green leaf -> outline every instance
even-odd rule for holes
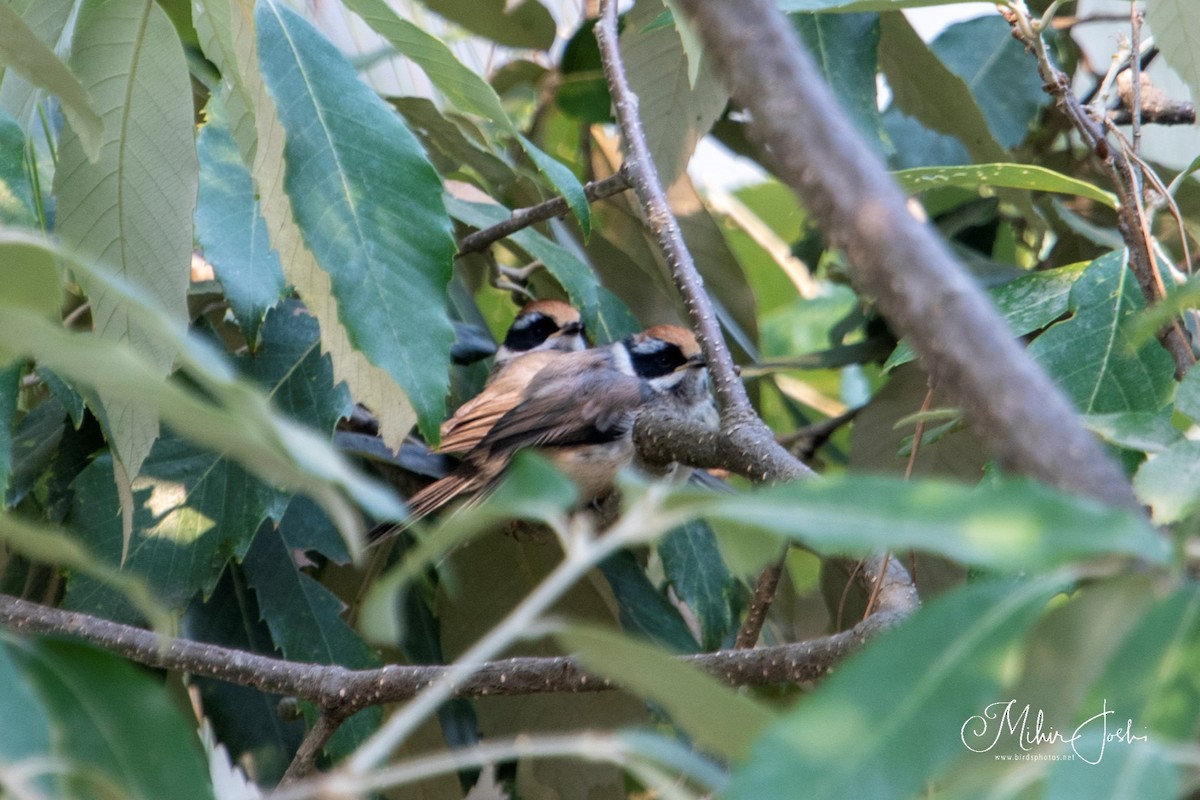
[[[996,140],[1002,147],[1011,148],[1021,144],[1041,108],[1051,100],[1044,90],[1033,58],[1012,35],[1012,29],[1004,19],[995,13],[951,25],[934,40],[931,47],[947,68],[962,78],[972,93]]]
[[[421,0],[423,4],[440,15],[483,37],[503,46],[525,49],[548,50],[553,45],[556,34],[556,24],[553,17],[541,3],[535,0],[514,4],[501,0]]]
[[[912,482],[885,476],[839,476],[816,482],[781,485],[748,494],[697,501],[697,515],[726,524],[726,529],[749,528],[800,541],[823,552],[855,554],[883,551],[927,550],[973,566],[1016,572],[1041,569],[1110,553],[1129,554],[1161,563],[1168,558],[1167,542],[1135,514],[1057,492],[1028,480],[999,482],[971,488],[960,484],[928,480]]]
[[[845,662],[808,697],[757,741],[748,760],[736,770],[726,796],[732,800],[770,800],[794,797],[798,786],[809,799],[858,797],[885,800],[913,797],[964,749],[957,733],[966,720],[992,701],[1004,677],[1005,667],[1057,585],[1053,579],[1044,578],[1024,584],[983,582],[957,589],[930,603],[900,627],[872,642],[871,646]]]
[[[105,122],[97,112],[88,92],[71,71],[38,36],[14,9],[0,2],[0,61],[19,72],[32,83],[58,96],[65,116],[78,136],[88,159],[94,161],[99,157]]]
[[[1151,453],[1158,453],[1167,449],[1180,440],[1181,435],[1171,422],[1170,414],[1164,411],[1159,413],[1141,412],[1122,412],[1110,414],[1082,415],[1081,421],[1087,429],[1097,434],[1106,441],[1124,448]]]
[[[532,228],[525,228],[508,237],[533,257],[541,261],[568,294],[573,305],[579,308],[589,332],[600,343],[614,341],[640,329],[641,325],[622,303],[598,283],[592,270],[567,249],[550,240]],[[446,207],[454,217],[476,228],[484,228],[509,219],[512,213],[501,205],[469,202],[447,195],[445,199]]]
[[[330,277],[338,305],[355,313],[340,315],[355,346],[402,385],[417,412],[421,429],[428,440],[435,441],[444,410],[453,330],[446,313],[446,291],[456,246],[441,198],[441,181],[401,118],[364,84],[338,50],[293,11],[265,2],[255,12],[261,68],[288,136],[285,148],[287,190],[306,243]]]
[[[199,751],[194,729],[174,705],[160,681],[117,657],[76,642],[45,639],[16,639],[8,637],[9,652],[32,685],[54,723],[57,749],[78,766],[94,768],[123,791],[123,797],[156,800],[167,797],[180,800],[210,800],[213,796],[206,765]],[[75,790],[71,796],[93,796],[94,787],[72,780]]]
[[[251,176],[243,163],[227,124],[224,102],[215,94],[206,107],[208,121],[197,138],[200,172],[199,192],[196,213],[196,237],[224,290],[226,297],[251,350],[257,350],[259,331],[265,313],[283,297],[286,286],[278,253],[271,248],[266,223],[261,216]]]
[[[383,0],[346,0],[345,5],[423,71],[436,88],[462,111],[479,115],[516,134],[516,129],[503,107],[494,89],[480,75],[464,66],[445,43],[399,15]]]
[[[32,187],[26,169],[26,138],[21,128],[9,114],[0,107],[0,224],[22,227],[36,227],[37,223]]]
[[[589,237],[591,229],[590,208],[583,187],[569,168],[540,149],[523,135],[517,134],[518,140],[527,154],[540,171],[566,200],[579,223],[585,240]]]
[[[698,643],[678,610],[649,580],[632,554],[627,551],[622,551],[601,563],[599,568],[609,583],[617,602],[620,622],[623,629],[674,653],[693,653],[699,650]]]
[[[730,605],[735,585],[734,580],[723,560],[713,531],[705,523],[693,521],[666,534],[658,543],[658,550],[665,574],[680,600],[687,604],[698,621],[701,633],[701,648],[706,651],[718,648],[735,623]]]
[[[86,5],[77,25],[71,59],[72,71],[82,79],[105,123],[99,158],[90,161],[78,133],[66,132],[62,138],[53,188],[57,199],[57,232],[65,243],[88,259],[110,265],[126,281],[141,288],[175,319],[187,319],[186,296],[193,243],[193,219],[198,177],[193,125],[192,90],[183,51],[171,22],[157,5],[139,0],[106,0]],[[134,399],[118,401],[102,394],[111,440],[128,475],[135,476],[158,434],[158,418],[151,407]],[[171,355],[142,325],[120,297],[86,282],[97,332],[107,338],[131,343],[165,375],[171,366]]]
[[[878,148],[882,147],[882,122],[878,106],[878,90],[876,77],[880,31],[878,14],[841,14],[835,15],[793,14],[789,17],[793,27],[815,60],[825,79],[859,131]]]
[[[930,129],[954,136],[964,145],[974,161],[985,163],[996,163],[1010,161],[1004,148],[996,141],[980,108],[967,83],[944,64],[922,40],[901,13],[881,15],[881,38],[879,52],[879,62],[893,92],[894,106],[920,121]],[[881,10],[901,6],[887,3],[872,9],[856,7],[852,10]]]
[[[818,12],[835,11],[840,13],[847,12],[886,11],[913,8],[957,4],[964,0],[776,0],[776,6],[786,13],[799,12]]]
[[[919,192],[944,186],[958,186],[968,188],[990,186],[1077,195],[1095,200],[1111,208],[1116,208],[1117,202],[1115,195],[1087,182],[1079,180],[1040,166],[1009,163],[975,164],[968,166],[915,168],[892,173],[895,179],[905,192]]]
[[[989,294],[1009,326],[1014,336],[1023,336],[1043,328],[1067,313],[1070,306],[1070,291],[1088,265],[1082,263],[1051,270],[1034,272],[990,290]],[[902,342],[885,363],[883,369],[888,370],[913,360],[916,356],[906,342]]]
[[[0,261],[0,285],[4,285],[4,291],[0,299],[0,308],[22,309],[34,312],[44,319],[59,320],[62,297],[58,268],[52,254],[35,242],[5,241],[0,243],[0,251],[5,256]],[[4,352],[0,349],[0,362]]]
[[[1146,19],[1153,32],[1155,42],[1162,52],[1167,64],[1188,84],[1193,100],[1200,98],[1200,22],[1197,18],[1194,7],[1186,0],[1149,0],[1146,4]]]
[[[613,120],[611,98],[603,72],[597,39],[594,30],[596,19],[584,21],[567,42],[563,51],[559,67],[562,79],[555,94],[556,103],[565,114],[586,124],[604,124]],[[673,25],[669,11],[664,10],[660,19],[666,17],[665,26]]]
[[[1173,361],[1156,341],[1135,350],[1130,344],[1125,321],[1144,307],[1144,301],[1131,271],[1126,266],[1123,252],[1115,252],[1099,258],[1090,264],[1071,290],[1070,299],[1071,318],[1052,326],[1032,343],[1028,352],[1059,384],[1081,412],[1088,414],[1123,412],[1154,412],[1165,404],[1174,388]]]
[[[1180,520],[1197,509],[1200,498],[1200,442],[1184,440],[1148,460],[1138,469],[1132,484],[1139,499],[1152,507],[1154,521],[1159,524],[1169,524]]]
[[[339,599],[311,578],[300,571],[285,542],[274,529],[264,528],[255,539],[242,564],[249,584],[256,593],[260,610],[274,641],[288,660],[308,663],[337,664],[353,669],[380,667],[380,659],[341,617],[344,606]],[[329,752],[336,757],[344,756],[378,727],[383,712],[378,706],[353,717],[343,725],[328,746]]]
[[[1162,328],[1171,324],[1185,310],[1200,307],[1200,278],[1193,276],[1181,285],[1169,285],[1167,297],[1143,310],[1125,323],[1131,346],[1139,347],[1153,340],[1156,332]]]
[[[336,380],[347,382],[355,398],[369,408],[387,410],[379,415],[381,436],[390,448],[398,448],[417,420],[408,396],[386,371],[371,363],[352,343],[349,329],[340,321],[337,302],[330,287],[330,276],[320,268],[312,253],[306,248],[285,185],[285,143],[287,136],[277,117],[275,107],[258,65],[253,18],[248,0],[237,0],[238,8],[230,8],[230,0],[197,0],[196,26],[206,56],[217,66],[231,87],[226,102],[232,133],[245,163],[250,167],[273,246],[281,255],[285,276],[305,300],[310,311],[322,322],[322,347],[331,354]]]
[[[662,706],[674,721],[702,748],[729,759],[744,759],[751,744],[775,719],[774,713],[748,696],[721,684],[713,678],[651,646],[602,628],[582,625],[571,625],[555,635],[565,650],[577,654],[587,668],[617,683],[622,687]]]
[[[1194,421],[1200,421],[1200,370],[1189,370],[1180,382],[1176,390],[1174,408]]]
[[[1073,743],[1073,749],[1093,760],[1102,751],[1104,756],[1094,765],[1080,758],[1074,761],[1054,761],[1048,764],[1049,769],[1042,798],[1046,800],[1076,800],[1083,797],[1097,800],[1131,798],[1175,798],[1181,796],[1182,782],[1180,767],[1167,749],[1154,741],[1115,742],[1106,739],[1117,735],[1117,728],[1124,729],[1127,719],[1109,717],[1107,730],[1095,722],[1077,734],[1080,740]]]
[[[57,54],[65,54],[70,51],[73,28],[69,23],[74,19],[78,9],[76,0],[11,0],[7,4],[19,15],[35,36]],[[45,98],[44,91],[15,71],[7,70],[4,60],[0,58],[0,105],[12,115],[27,134],[41,136],[43,132],[38,106]]]
[[[661,28],[647,32],[645,28],[663,10],[662,2],[639,2],[628,14],[624,31],[620,37],[620,46],[630,86],[639,99],[638,108],[648,146],[662,185],[667,188],[683,173],[698,142],[711,128],[724,109],[728,98],[708,59],[704,60],[694,81],[689,79],[688,57],[679,34],[674,28]]]
[[[22,760],[53,755],[52,723],[47,711],[10,652],[11,634],[0,632],[0,717],[7,722],[0,727],[0,761],[6,772],[10,766],[19,764]],[[59,796],[62,789],[55,789],[51,776],[45,775],[30,781],[31,786],[46,797]]]

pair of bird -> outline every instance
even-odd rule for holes
[[[545,299],[526,305],[517,315],[495,357],[494,366],[482,392],[462,405],[442,426],[440,451],[461,455],[461,464],[450,474],[409,498],[410,523],[465,495],[482,496],[497,486],[516,451],[533,446],[577,484],[582,504],[600,498],[611,490],[617,472],[634,460],[632,429],[638,411],[649,402],[667,402],[679,416],[715,425],[716,409],[708,390],[706,364],[694,335],[683,327],[659,325],[606,346],[589,348],[579,313],[567,303]]]

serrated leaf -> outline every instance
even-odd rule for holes
[[[139,0],[105,0],[86,6],[77,25],[70,63],[104,119],[104,135],[98,159],[90,161],[78,133],[63,133],[53,188],[57,201],[57,231],[64,242],[90,260],[110,265],[125,281],[140,287],[175,319],[187,319],[185,296],[189,278],[198,169],[195,151],[191,86],[181,44],[170,21],[157,5]],[[111,441],[127,474],[135,476],[158,434],[158,418],[151,407],[136,401],[104,400]],[[87,283],[95,329],[104,337],[127,342],[149,356],[164,376],[171,367],[171,355],[146,331],[119,297]]]
[[[1168,524],[1178,521],[1197,509],[1200,498],[1200,442],[1181,441],[1147,461],[1139,468],[1134,478],[1133,485],[1138,498],[1152,508],[1154,521],[1159,524]]]
[[[249,0],[223,0],[197,0],[196,26],[206,55],[233,84],[227,102],[231,129],[245,163],[250,164],[261,207],[274,247],[278,250],[288,282],[295,286],[311,312],[321,321],[322,348],[331,355],[336,381],[346,381],[355,399],[378,413],[381,436],[390,447],[398,448],[416,421],[414,410],[403,390],[384,370],[372,364],[351,342],[347,328],[340,321],[328,274],[319,268],[311,252],[306,248],[284,186],[284,132],[276,116],[274,105],[260,72],[254,46],[253,5]]]
[[[197,138],[200,172],[199,192],[196,213],[196,237],[224,290],[225,295],[251,350],[257,349],[259,330],[266,312],[282,298],[286,285],[278,255],[271,247],[265,220],[261,216],[252,180],[238,152],[236,143],[228,128],[224,103],[219,95],[213,95],[206,108],[207,122]]]
[[[20,126],[7,112],[0,108],[0,224],[22,227],[34,227],[37,223],[32,190],[26,169],[26,138]]]
[[[699,504],[698,516],[726,525],[717,532],[750,528],[797,540],[826,553],[900,552],[912,549],[934,552],[968,565],[1011,571],[1043,569],[1091,557],[1120,552],[1161,563],[1169,556],[1165,540],[1135,514],[1057,492],[1026,479],[969,487],[960,484],[930,480],[911,482],[884,476],[840,476],[817,482],[782,485],[743,495],[693,501]]]
[[[988,292],[1014,336],[1023,336],[1045,327],[1068,312],[1071,290],[1088,264],[1076,264],[1052,270],[1034,272],[992,289]],[[915,359],[915,354],[907,343],[902,341],[884,364],[884,369],[889,370]]]
[[[9,653],[39,696],[56,732],[56,750],[68,757],[76,768],[88,767],[98,771],[126,797],[139,800],[213,800],[206,763],[201,758],[194,731],[168,696],[162,682],[122,659],[78,642],[47,639],[17,639],[6,635]],[[71,777],[72,796],[95,796],[96,785]]]
[[[276,644],[288,660],[308,663],[337,664],[353,669],[370,668],[381,665],[380,659],[341,617],[344,606],[338,598],[300,570],[283,540],[275,530],[264,529],[255,539],[242,564],[249,584],[256,594],[259,608]],[[344,724],[327,747],[336,758],[345,755],[377,728],[382,717],[382,709],[374,707],[353,717]]]
[[[1007,661],[1057,587],[1051,578],[1021,584],[982,582],[955,590],[930,603],[900,627],[873,641],[871,646],[842,664],[819,688],[769,730],[753,747],[749,759],[736,770],[726,796],[732,800],[772,800],[793,797],[797,786],[803,786],[805,796],[812,799],[856,797],[886,800],[912,797],[943,767],[964,751],[956,733],[967,719],[993,700]]]
[[[404,387],[426,439],[436,441],[444,409],[453,331],[446,312],[446,291],[456,246],[441,198],[441,181],[401,118],[364,84],[339,51],[296,13],[272,3],[263,3],[255,11],[261,68],[287,135],[285,186],[306,244],[329,275],[339,308],[354,310],[340,317],[356,347]]]
[[[666,578],[672,585],[677,596],[689,607],[699,623],[701,634],[701,648],[706,651],[716,649],[732,628],[734,621],[730,603],[734,589],[734,580],[723,560],[713,531],[703,523],[693,522],[667,533],[658,543],[658,551]]]
[[[883,135],[881,118],[878,106],[878,90],[876,76],[880,35],[878,14],[840,14],[834,15],[794,14],[789,17],[793,27],[813,57],[826,81],[861,134],[879,148]]]
[[[648,146],[662,186],[669,186],[683,173],[698,142],[710,129],[725,107],[728,97],[707,59],[702,65],[694,81],[689,80],[688,56],[678,32],[673,28],[661,28],[647,32],[645,28],[662,11],[661,2],[644,2],[636,5],[627,16],[625,28],[620,37],[620,46],[630,86],[639,99],[638,108]]]
[[[623,629],[672,652],[679,653],[690,653],[699,651],[698,643],[677,609],[650,583],[643,570],[631,553],[624,551],[609,558],[598,566],[609,584],[617,601],[620,622]]]
[[[663,651],[614,632],[593,626],[571,625],[555,635],[566,651],[577,654],[588,669],[614,681],[624,688],[664,707],[673,720],[702,748],[729,759],[744,759],[753,741],[776,719],[772,711],[745,694],[740,694],[711,677],[669,656]]]
[[[1194,6],[1186,0],[1148,0],[1146,4],[1146,19],[1154,34],[1155,43],[1161,50],[1166,61],[1183,79],[1190,89],[1193,101],[1200,102],[1200,21],[1197,17]]]
[[[1124,252],[1115,252],[1093,261],[1071,289],[1070,302],[1071,317],[1050,327],[1030,345],[1028,352],[1057,382],[1083,414],[1157,411],[1166,403],[1174,387],[1172,359],[1156,342],[1133,349],[1124,322],[1146,305],[1131,270],[1126,268]]]
[[[565,248],[550,240],[532,228],[525,228],[508,237],[533,257],[541,261],[568,294],[573,304],[579,308],[589,332],[599,343],[615,341],[641,328],[640,324],[624,305],[598,283],[590,268]],[[446,207],[455,218],[475,227],[482,228],[510,219],[511,211],[497,204],[473,203],[446,195]]]
[[[997,163],[1010,161],[1005,150],[994,138],[975,98],[964,80],[949,69],[922,40],[902,14],[890,13],[881,16],[881,37],[879,51],[879,64],[893,92],[894,106],[920,121],[930,129],[954,136],[964,145],[974,161],[985,163]],[[857,8],[853,10],[882,10],[878,5],[873,9]],[[882,9],[898,7],[886,3]]]
[[[1095,200],[1111,208],[1118,207],[1115,195],[1087,182],[1073,178],[1041,166],[1009,163],[993,164],[975,164],[968,166],[914,168],[893,173],[893,177],[903,190],[916,193],[944,186],[957,186],[969,188],[991,186],[1075,195]]]
[[[1011,26],[998,14],[989,14],[951,25],[932,42],[932,50],[947,67],[965,81],[998,143],[1005,148],[1015,147],[1022,142],[1040,109],[1050,101],[1050,96],[1044,90],[1033,60],[1022,44],[1013,38]]]

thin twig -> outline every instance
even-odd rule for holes
[[[778,561],[767,566],[760,575],[746,616],[736,638],[734,647],[738,649],[753,648],[758,642],[768,612],[772,604],[785,566],[789,548],[785,547]]]
[[[560,196],[532,206],[514,210],[509,219],[463,237],[459,242],[457,257],[484,251],[494,243],[536,223],[567,215],[570,209],[565,199]],[[606,178],[584,184],[584,192],[589,202],[606,198],[624,191],[630,187],[629,176],[622,170]]]
[[[1137,6],[1137,0],[1130,0],[1131,48],[1130,68],[1132,85],[1132,101],[1130,105],[1132,133],[1132,150],[1134,154],[1140,153],[1141,137],[1141,111],[1142,107],[1141,88],[1141,69],[1140,58],[1142,15]],[[1140,191],[1140,185],[1134,187]]]
[[[322,712],[304,738],[291,763],[280,780],[280,785],[286,785],[301,780],[316,771],[317,760],[327,743],[340,726],[346,717]]]

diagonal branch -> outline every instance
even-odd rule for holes
[[[1006,469],[1033,476],[1064,490],[1116,505],[1137,507],[1129,482],[1091,434],[1084,430],[1066,398],[1019,346],[987,297],[958,264],[932,228],[911,217],[903,195],[850,123],[772,0],[679,0],[679,4],[694,24],[735,102],[750,113],[749,135],[776,173],[796,192],[830,238],[848,256],[857,288],[875,301],[896,330],[912,342],[927,369]]]

